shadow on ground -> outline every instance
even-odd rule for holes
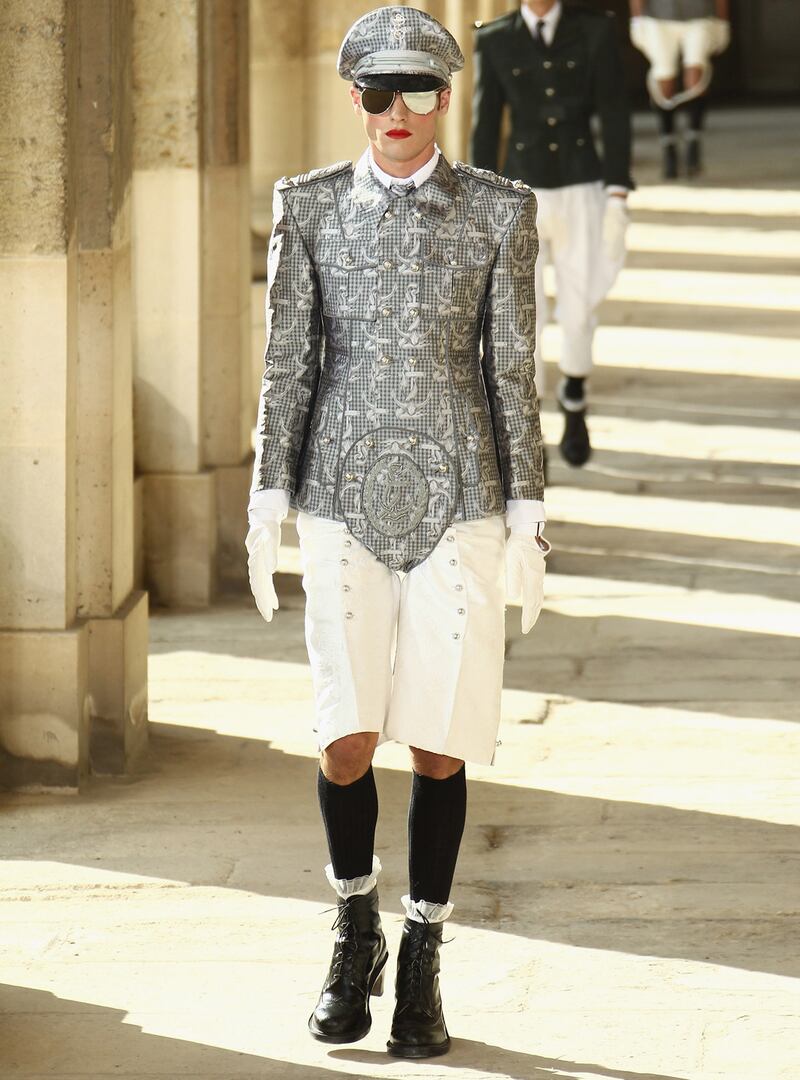
[[[4,1080],[38,1073],[46,1056],[48,1077],[86,1076],[97,1077],[127,1075],[160,1077],[201,1076],[206,1080],[262,1080],[273,1076],[286,1080],[328,1080],[345,1075],[341,1070],[291,1062],[148,1033],[126,1021],[125,1011],[62,999],[50,993],[0,984],[0,1029],[3,1038],[2,1063]],[[580,1063],[525,1054],[469,1040],[455,1039],[451,1053],[436,1062],[444,1076],[448,1069],[477,1069],[513,1080],[568,1080],[588,1073],[602,1080],[681,1080],[676,1076],[620,1070],[595,1063]],[[347,1048],[331,1051],[331,1058],[386,1069],[394,1060],[384,1053]],[[2,1018],[13,1015],[13,1027]]]

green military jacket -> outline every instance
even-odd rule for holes
[[[519,10],[477,28],[475,39],[475,76],[470,161],[478,167],[491,169],[537,188],[554,188],[600,180],[609,185],[634,187],[630,175],[631,133],[629,108],[613,16],[565,3],[550,47],[535,41]],[[504,106],[510,107],[511,130],[505,162],[499,162],[501,120]],[[590,125],[593,115],[600,119],[603,147],[602,157],[598,151]]]

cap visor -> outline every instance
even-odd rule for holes
[[[378,90],[395,90],[403,92],[426,92],[443,89],[448,85],[440,78],[429,73],[421,74],[413,74],[401,72],[371,73],[359,77],[355,82],[359,87]]]

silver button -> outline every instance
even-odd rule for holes
[[[368,437],[364,441],[364,445],[367,447],[371,448],[374,444],[374,443],[373,439]]]
[[[411,270],[414,272],[419,272],[421,269],[421,265],[418,263],[413,263],[411,266]]]
[[[394,267],[394,263],[390,260],[386,260],[383,264],[384,269],[389,270],[393,269]]]
[[[458,640],[460,637],[460,633],[456,632],[452,634],[453,639]]]
[[[417,362],[417,361],[416,357],[411,357],[407,359],[410,366],[415,366]]]
[[[409,436],[408,440],[411,446],[416,445],[418,441],[417,436],[413,434]]]
[[[458,610],[458,614],[463,616],[465,613],[465,609],[463,608],[459,608]]]
[[[340,560],[340,565],[346,568],[349,564],[347,559],[344,558]]]
[[[577,146],[581,146],[585,145],[585,138],[579,138],[577,141]]]
[[[388,365],[390,362],[390,358],[387,356],[382,356],[380,359],[380,363],[383,365]]]
[[[458,261],[455,257],[451,256],[448,261],[450,266],[456,266],[458,265]]]
[[[574,69],[577,63],[573,60],[568,60],[567,63],[567,67],[570,69]]]
[[[353,613],[348,611],[348,612],[345,613],[345,617],[348,619],[352,619],[353,617]]]
[[[512,72],[513,76],[519,76],[521,72],[521,68],[516,67],[512,69]]]
[[[452,535],[447,535],[446,539],[447,539],[448,542],[454,542],[456,538]]]
[[[443,474],[448,472],[448,465],[444,463],[443,463],[439,465],[439,472]]]
[[[456,584],[455,586],[455,590],[458,591],[463,591],[463,587],[464,588],[462,584]]]
[[[553,152],[557,151],[558,149],[558,144],[556,143],[553,143],[549,144],[549,150]]]
[[[419,308],[413,307],[409,309],[409,315],[412,317],[418,317],[419,313]]]
[[[549,126],[555,126],[557,123],[557,118],[555,117],[548,117],[547,121]]]
[[[381,313],[384,317],[386,317],[392,314],[391,308],[387,307],[383,307]]]
[[[521,151],[525,148],[525,144],[522,142],[518,142],[514,145],[516,145],[516,150]]]
[[[543,65],[544,69],[548,70],[552,68],[552,61],[548,60],[544,60]]]
[[[451,566],[455,566],[457,565],[457,561],[456,559],[453,559],[449,560],[449,565]]]
[[[550,97],[554,96],[556,92],[554,88],[550,87],[549,87],[545,90],[546,96]]]
[[[354,474],[348,472],[348,473],[345,474],[345,481],[349,482],[354,480]]]

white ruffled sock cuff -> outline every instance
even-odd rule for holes
[[[401,900],[408,918],[418,922],[427,921],[433,923],[444,922],[452,913],[454,906],[452,902],[444,904],[437,904],[422,900],[412,900],[410,895],[404,895]]]
[[[340,898],[345,899],[351,896],[369,894],[377,884],[377,877],[383,868],[377,856],[373,856],[372,872],[370,874],[352,879],[339,879],[335,878],[332,864],[330,862],[325,868],[326,876],[330,884]]]

